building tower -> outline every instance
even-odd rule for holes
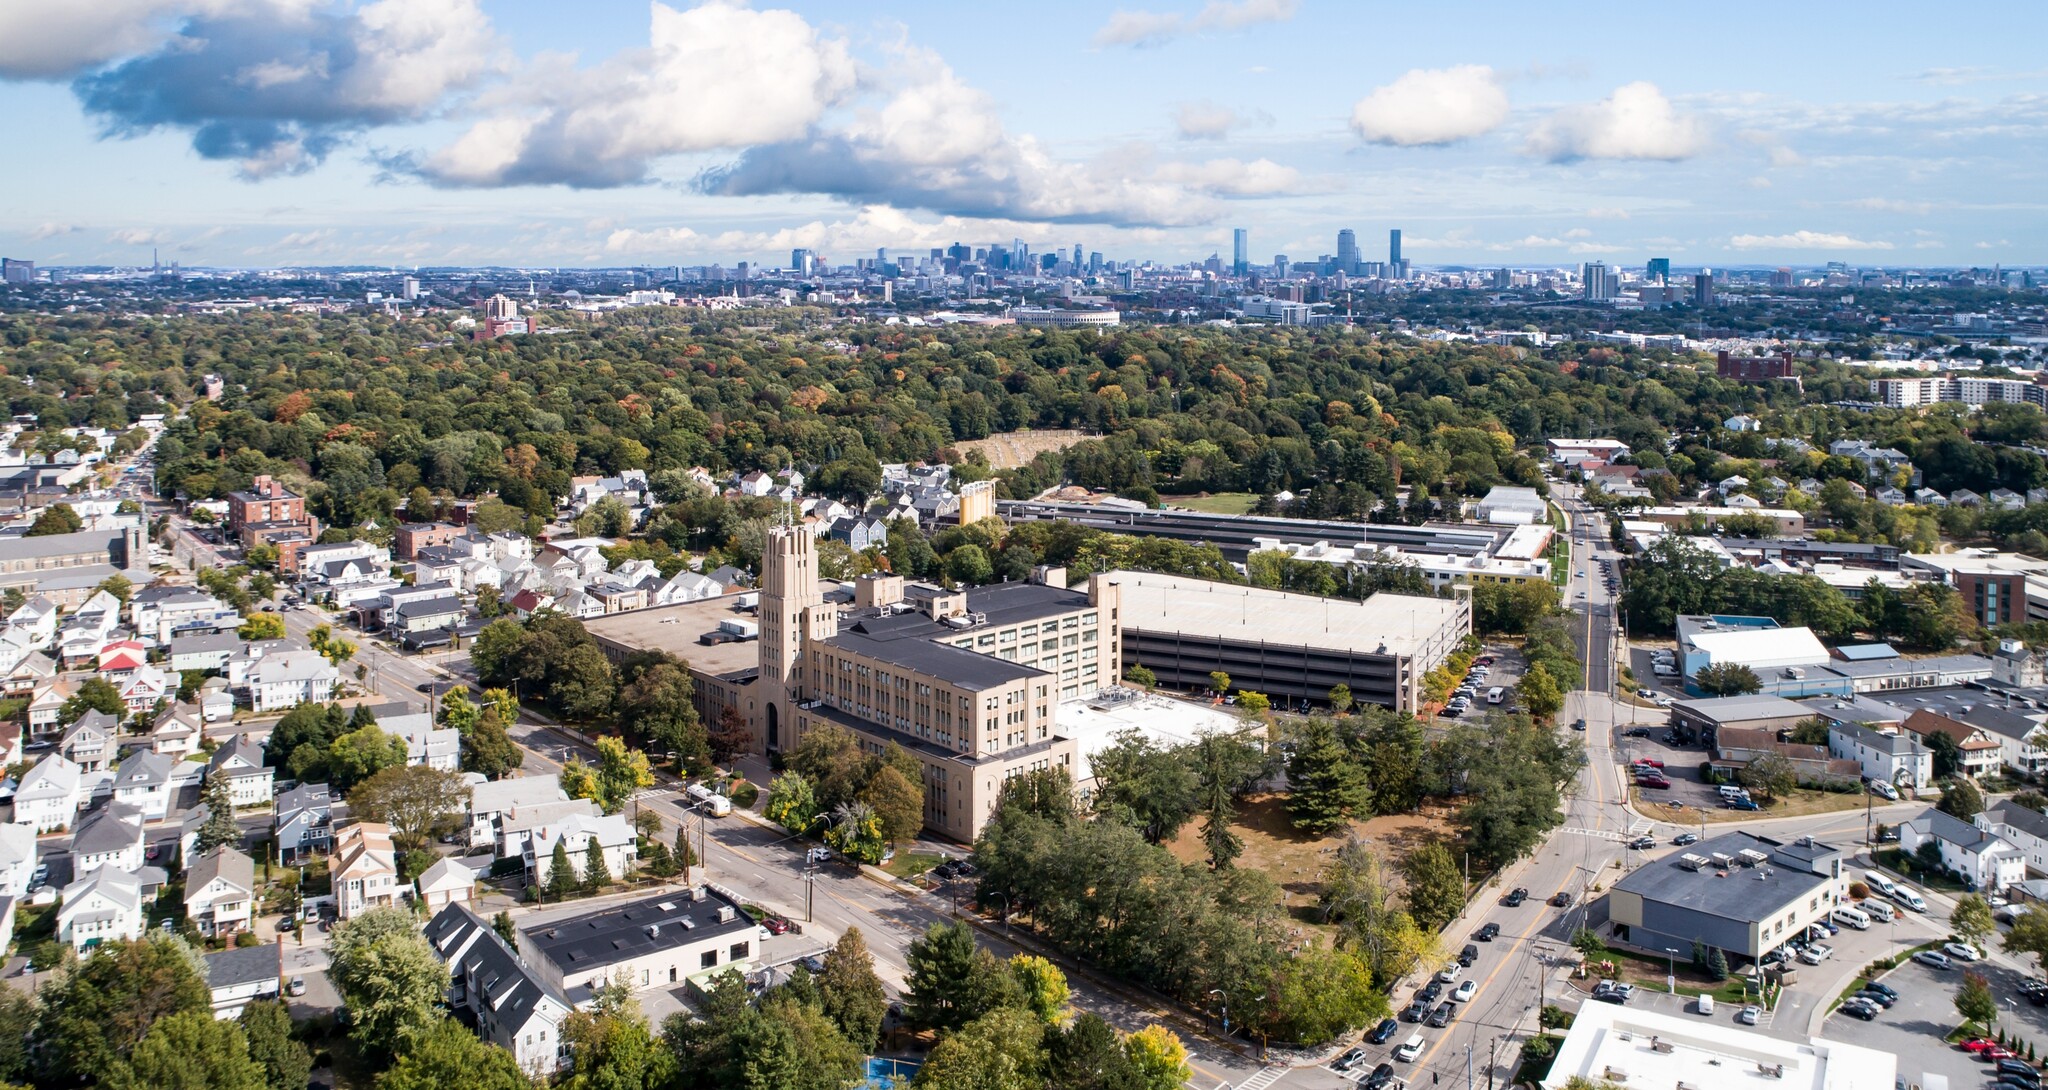
[[[1347,274],[1354,274],[1359,263],[1359,259],[1355,233],[1352,229],[1343,229],[1339,231],[1337,240],[1336,271]]]
[[[1389,267],[1398,271],[1402,263],[1402,234],[1401,229],[1390,229],[1389,236]]]
[[[837,609],[825,603],[819,589],[814,538],[806,529],[786,524],[769,528],[764,545],[759,593],[759,717],[755,733],[770,752],[794,745],[792,708],[803,701],[803,661],[807,642],[837,635]]]
[[[1243,277],[1249,273],[1248,231],[1244,228],[1233,229],[1233,255],[1232,271],[1235,276]]]

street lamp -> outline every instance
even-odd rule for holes
[[[1666,948],[1667,958],[1667,986],[1670,993],[1675,995],[1675,959],[1678,952],[1673,948]]]
[[[993,895],[1002,898],[1003,906],[1003,911],[1001,916],[1001,920],[1006,938],[1009,934],[1008,925],[1009,904],[1007,894],[1001,891],[993,891]]]
[[[1211,989],[1209,995],[1221,997],[1222,1028],[1223,1034],[1227,1037],[1230,1033],[1230,1027],[1228,1015],[1228,998],[1223,989]]]

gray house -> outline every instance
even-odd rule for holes
[[[886,545],[888,534],[886,524],[880,519],[855,516],[849,516],[835,520],[828,529],[828,535],[831,539],[846,543],[854,552],[860,552],[872,547],[879,548]]]
[[[273,834],[281,863],[293,865],[314,854],[323,854],[331,850],[333,833],[331,792],[326,784],[304,784],[277,795]]]

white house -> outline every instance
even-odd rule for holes
[[[331,697],[338,680],[337,669],[317,652],[310,650],[292,650],[263,656],[249,671],[249,683],[252,707],[258,713],[283,712],[302,703],[327,700]]]
[[[2027,872],[2034,875],[2048,875],[2048,815],[2010,800],[2005,800],[1995,804],[1976,816],[1974,822],[1979,828],[2008,842],[2021,852]]]
[[[52,832],[69,827],[75,819],[81,800],[82,769],[60,754],[53,753],[46,756],[22,776],[15,795],[15,821],[33,826],[39,833]]]
[[[39,860],[39,848],[36,831],[32,826],[18,822],[0,824],[0,895],[18,900],[28,895],[31,878]]]
[[[1917,854],[1921,844],[1930,842],[1937,845],[1944,865],[1960,874],[1977,890],[1996,892],[2025,879],[2025,857],[2021,850],[1996,834],[1931,808],[1919,816],[1899,825],[1900,848],[1909,855]]]
[[[179,760],[198,751],[205,724],[201,710],[197,705],[180,703],[166,708],[155,720],[149,736],[150,747],[154,752]]]
[[[1922,789],[1932,784],[1932,752],[1916,735],[1896,729],[1879,729],[1857,723],[1830,720],[1828,745],[1831,758],[1857,760],[1862,779],[1888,783],[1900,788]]]
[[[103,943],[140,938],[145,926],[144,896],[141,879],[135,874],[114,868],[100,868],[64,887],[57,917],[57,937],[82,953]]]
[[[166,817],[176,789],[174,779],[180,759],[147,749],[136,749],[115,770],[112,783],[114,804],[134,810],[145,820],[160,820]]]
[[[591,799],[564,799],[554,801],[522,804],[506,812],[499,821],[498,858],[518,858],[526,855],[534,839],[564,821],[574,818],[596,818],[602,812]]]
[[[281,949],[273,945],[266,945],[243,948],[233,947],[203,956],[214,1017],[221,1020],[237,1018],[249,1002],[277,998],[281,989]]]
[[[443,857],[420,874],[415,883],[419,899],[429,912],[436,912],[452,903],[468,904],[473,901],[477,872],[455,858]]]
[[[502,834],[502,820],[508,812],[523,805],[536,805],[567,800],[567,796],[561,787],[558,773],[534,776],[521,776],[473,784],[471,791],[468,818],[468,842],[471,847],[498,843]]]
[[[226,776],[231,797],[237,808],[268,805],[272,802],[274,769],[265,764],[265,752],[261,744],[242,734],[215,750],[207,765],[206,777],[221,773]]]
[[[573,1009],[561,992],[527,967],[491,926],[462,904],[451,904],[441,908],[424,930],[427,939],[450,972],[449,1006],[468,1013],[481,1037],[511,1052],[519,1066],[537,1079],[552,1074],[566,1061],[567,1053],[561,1038],[561,1026]]]
[[[119,723],[104,712],[92,710],[86,712],[66,729],[56,744],[58,753],[72,761],[84,772],[98,772],[108,768],[116,751],[116,741],[119,731]]]
[[[336,838],[330,869],[339,919],[346,921],[375,907],[396,905],[402,887],[398,880],[395,853],[389,824],[358,822],[341,829]]]
[[[72,838],[71,852],[74,875],[81,875],[97,869],[113,869],[131,872],[139,870],[145,863],[145,834],[140,815],[131,808],[110,804],[88,814],[79,824]]]
[[[202,854],[189,865],[186,880],[185,909],[187,918],[206,936],[223,936],[247,929],[253,917],[255,887],[253,862],[249,856],[231,847],[220,846]]]
[[[600,845],[606,868],[613,879],[627,875],[637,858],[636,832],[623,815],[572,815],[537,830],[525,849],[524,858],[528,873],[538,878],[546,877],[557,842],[565,844],[569,858],[579,880],[586,879],[587,846],[594,840]]]

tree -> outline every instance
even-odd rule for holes
[[[1448,847],[1440,842],[1430,842],[1409,853],[1402,865],[1406,886],[1406,898],[1409,913],[1418,926],[1428,931],[1440,930],[1461,912],[1466,902],[1466,885],[1457,862]]]
[[[986,977],[993,971],[1009,983],[1009,974],[998,964],[991,968],[976,955],[987,955],[977,947],[971,931],[963,922],[934,922],[920,938],[911,941],[906,958],[910,970],[905,1001],[907,1019],[915,1027],[944,1030],[956,1029],[996,1006],[987,1000],[993,991]]]
[[[207,809],[208,815],[198,831],[193,849],[195,855],[202,855],[220,846],[239,846],[242,840],[242,830],[236,819],[230,784],[225,771],[216,771],[205,779],[201,802]]]
[[[849,927],[826,954],[818,982],[823,1010],[849,1041],[864,1050],[873,1049],[888,1003],[887,993],[874,968],[874,962],[858,927]]]
[[[250,1057],[263,1073],[266,1090],[306,1090],[313,1061],[309,1050],[293,1037],[293,1023],[286,1005],[280,1000],[256,1000],[246,1005],[238,1019]]]
[[[1027,1011],[1012,1008],[991,1011],[942,1038],[918,1073],[917,1086],[945,1090],[968,1087],[972,1090],[1038,1090],[1043,1085],[1041,1073],[1044,1025]]]
[[[1349,712],[1354,703],[1354,695],[1348,684],[1340,683],[1330,689],[1327,696],[1327,700],[1333,714],[1341,716]]]
[[[471,642],[470,657],[480,680],[489,685],[508,684],[514,677],[515,664],[526,642],[526,632],[516,620],[502,618],[485,625]]]
[[[352,814],[362,820],[390,823],[394,841],[399,847],[427,848],[435,836],[454,830],[467,808],[470,791],[459,773],[420,765],[400,765],[384,768],[354,787],[347,797]]]
[[[30,537],[49,536],[81,532],[83,525],[81,518],[69,504],[55,503],[44,508],[24,535]]]
[[[335,635],[330,625],[321,624],[308,632],[308,643],[311,648],[337,667],[353,657],[358,649],[355,643]],[[450,699],[460,695],[460,689],[449,694]]]
[[[247,641],[266,640],[280,640],[286,638],[287,632],[282,616],[275,613],[256,613],[249,616],[239,628],[237,633],[240,638]]]
[[[100,1085],[113,1090],[267,1090],[266,1071],[250,1057],[247,1043],[237,1022],[216,1020],[209,1011],[184,1011],[156,1021],[136,1046],[128,1061],[107,1071]]]
[[[1188,1050],[1176,1035],[1157,1023],[1146,1026],[1125,1038],[1124,1045],[1126,1053],[1136,1071],[1139,1086],[1145,1090],[1176,1090],[1192,1078],[1193,1072],[1187,1061]]]
[[[710,752],[706,733],[695,710],[694,687],[687,671],[680,663],[664,660],[650,667],[620,692],[620,726],[634,732],[662,752],[675,754],[678,764],[700,767],[709,762]]]
[[[1164,1083],[1149,1081],[1126,1050],[1126,1043],[1106,1021],[1092,1012],[1082,1012],[1065,1027],[1049,1027],[1044,1036],[1046,1086],[1073,1090],[1178,1090],[1180,1082]]]
[[[30,993],[11,988],[0,990],[0,1082],[11,1085],[27,1083],[32,1069],[31,1049],[40,1010],[36,997]]]
[[[880,820],[883,839],[892,844],[914,838],[923,829],[924,793],[921,783],[913,781],[896,768],[885,765],[875,772],[861,792],[860,800],[868,805]]]
[[[771,782],[768,801],[764,810],[765,816],[793,834],[802,835],[809,833],[815,826],[818,814],[818,805],[809,780],[801,773],[789,771],[779,775]]]
[[[1230,683],[1230,677],[1225,671],[1211,671],[1209,676],[1212,682],[1211,689],[1214,693],[1221,694],[1229,691]]]
[[[1295,734],[1287,768],[1291,791],[1287,805],[1293,827],[1317,837],[1346,826],[1350,816],[1369,811],[1370,791],[1363,774],[1331,721],[1319,717],[1308,720]]]
[[[392,1066],[376,1077],[375,1090],[443,1090],[457,1086],[470,1090],[532,1090],[533,1085],[510,1052],[483,1041],[472,1031],[449,1017],[441,1016],[410,1038]]]
[[[672,1079],[676,1058],[659,1046],[629,991],[611,997],[601,992],[595,1010],[574,1012],[563,1025],[562,1038],[571,1053],[571,1067],[564,1090],[658,1090]]]
[[[133,583],[123,575],[117,573],[102,580],[95,588],[95,592],[106,592],[124,606],[128,605],[133,589]]]
[[[610,884],[613,878],[608,865],[600,839],[595,836],[590,836],[586,845],[584,883],[585,888],[593,892],[601,890]]]
[[[385,1057],[401,1050],[399,1045],[428,1028],[440,1017],[437,1010],[449,984],[449,971],[420,932],[411,911],[397,907],[376,907],[337,926],[329,939],[330,976],[350,1013],[350,1037],[370,1056]]]
[[[740,756],[753,751],[754,737],[744,713],[735,705],[727,704],[722,707],[714,723],[709,727],[707,738],[713,761],[719,764],[729,764]]]
[[[1354,837],[1341,847],[1322,878],[1322,902],[1325,918],[1338,924],[1340,944],[1358,954],[1375,980],[1396,980],[1412,971],[1417,965],[1436,961],[1437,943],[1434,933],[1421,930],[1407,912],[1397,908],[1379,858],[1366,843]]]
[[[524,764],[525,751],[511,740],[505,728],[499,709],[496,705],[486,705],[476,726],[463,741],[463,766],[465,770],[483,775],[490,779],[500,779]]]
[[[372,725],[341,735],[328,748],[325,760],[335,791],[345,793],[384,769],[404,766],[409,754],[406,739],[386,733]]]
[[[125,700],[118,689],[105,677],[91,676],[79,683],[75,691],[60,707],[60,720],[65,723],[73,722],[89,711],[97,711],[118,721],[125,718],[128,712]]]
[[[1064,973],[1043,957],[1019,953],[1010,959],[1008,965],[1022,993],[1024,1006],[1049,1025],[1064,1021],[1070,990]]]
[[[686,884],[689,880],[691,868],[699,864],[698,855],[689,837],[689,830],[687,826],[678,826],[671,857],[674,865],[679,869],[682,879]]]
[[[1924,739],[1930,754],[1933,777],[1938,781],[1947,780],[1960,775],[1962,755],[1959,742],[1949,734],[1939,731],[1934,731],[1927,734]]]
[[[1387,1010],[1385,997],[1373,991],[1371,974],[1358,958],[1346,951],[1314,946],[1280,963],[1267,990],[1268,1000],[1264,1010],[1270,1032],[1287,1040],[1311,1044],[1324,1043],[1372,1019],[1383,1018]]]
[[[2048,912],[2029,909],[2016,917],[2010,930],[2005,934],[2002,944],[2003,950],[2014,955],[2033,954],[2037,959],[2037,971],[2048,971]]]
[[[1270,699],[1265,695],[1254,691],[1240,690],[1237,695],[1237,707],[1249,715],[1256,716],[1263,715],[1269,711],[1271,707]]]
[[[564,767],[562,782],[572,797],[591,798],[606,814],[619,813],[632,794],[654,784],[654,777],[646,754],[638,750],[629,750],[623,740],[610,736],[601,736],[596,741],[598,763],[588,774],[577,776],[575,786],[571,787],[571,773]]]
[[[1145,735],[1132,729],[1115,735],[1108,746],[1091,757],[1091,768],[1096,777],[1095,810],[1139,830],[1152,844],[1174,837],[1193,815],[1199,781],[1192,767],[1176,753],[1161,748]]]
[[[881,818],[872,808],[862,801],[839,805],[823,835],[826,844],[847,858],[866,864],[880,864],[887,847],[883,835]]]
[[[1718,946],[1709,949],[1706,971],[1711,978],[1717,981],[1726,980],[1730,974],[1730,968],[1725,952]]]
[[[1967,972],[1954,1001],[1955,1007],[1967,1024],[1983,1027],[1989,1027],[1997,1018],[1998,1006],[1986,977],[1980,973]]]
[[[36,1035],[39,1085],[79,1085],[98,1078],[124,1061],[156,1021],[182,1013],[210,1013],[210,996],[202,964],[193,948],[175,936],[154,933],[142,939],[103,944],[95,953],[42,991],[43,1008]]]
[[[1941,811],[1966,822],[1971,821],[1985,809],[1983,793],[1969,779],[1957,777],[1944,784],[1937,807]]]
[[[1141,664],[1136,664],[1125,671],[1124,680],[1128,683],[1148,692],[1156,686],[1157,682],[1156,673]]]
[[[1997,930],[1992,910],[1986,899],[1978,894],[1966,894],[1958,897],[1950,918],[1950,928],[1953,933],[1970,945],[1980,950],[1988,949],[1986,942]]]
[[[1714,664],[1701,669],[1694,675],[1694,683],[1709,696],[1732,696],[1757,693],[1762,689],[1762,681],[1751,668],[1744,664],[1731,662]]]
[[[547,894],[559,900],[565,899],[579,891],[582,886],[569,855],[565,838],[558,837],[552,850],[550,866],[546,887]]]
[[[1524,705],[1533,716],[1540,720],[1551,720],[1564,706],[1564,696],[1557,682],[1542,663],[1538,663],[1531,666],[1517,686],[1517,691]]]
[[[1737,773],[1737,779],[1750,790],[1771,800],[1783,799],[1790,796],[1797,786],[1797,769],[1788,758],[1776,753],[1768,753],[1754,758]]]

